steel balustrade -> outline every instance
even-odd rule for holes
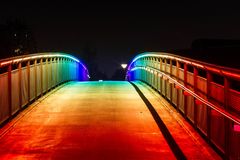
[[[148,52],[136,56],[128,66],[126,78],[131,81],[134,80],[140,80],[146,83],[155,89],[177,109],[207,140],[225,159],[240,159],[240,94],[238,85],[240,80],[240,70],[219,66],[179,56],[167,53],[157,52]]]
[[[52,89],[57,86],[66,82],[74,80],[79,80],[83,81],[88,80],[89,77],[87,68],[76,58],[68,54],[62,53],[37,53],[39,54],[34,54],[15,57],[0,60],[0,84],[1,88],[0,97],[0,124],[2,124],[8,120],[15,115],[26,106],[36,99]]]

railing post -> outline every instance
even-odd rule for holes
[[[8,105],[9,113],[9,117],[13,116],[12,115],[12,99],[11,101],[12,93],[12,87],[11,83],[12,77],[11,73],[12,69],[12,64],[9,64],[8,69],[8,103],[9,107]]]
[[[161,76],[160,79],[160,89],[161,95],[163,91],[162,92],[163,86],[162,88],[163,84],[163,80]],[[160,71],[162,71],[162,58],[160,58]]]
[[[167,100],[167,80],[164,80],[165,89],[164,93],[165,91],[165,97]],[[165,67],[164,68],[164,72],[167,73],[167,59],[165,57],[164,61]]]
[[[60,64],[59,70],[60,76],[59,75],[60,81],[61,84],[63,80],[63,73],[62,75],[63,71],[63,63],[65,59],[66,58],[60,58],[59,64]],[[69,76],[68,74],[67,77]]]
[[[229,133],[231,132],[230,128],[231,130],[230,125],[230,121],[229,119],[225,117],[224,119],[225,129],[225,159],[229,159],[229,144],[230,144],[229,140],[230,138],[229,139],[230,134]],[[227,77],[224,77],[224,109],[227,111],[229,111],[228,104],[229,93],[229,89],[230,83]]]
[[[198,76],[197,78],[198,74],[198,71],[196,67],[194,67],[193,80],[194,80],[193,83],[193,89],[196,94],[197,91],[197,82]],[[193,103],[194,113],[194,122],[196,128],[197,126],[197,116],[198,112],[197,107],[199,106],[197,106],[195,101],[196,99],[194,96],[193,100],[194,98],[194,105]]]
[[[65,58],[63,58],[61,64],[61,73],[62,77],[61,75],[62,80],[60,81],[64,82],[69,81],[70,77],[70,72],[68,71],[69,67],[68,64],[69,66],[69,60]],[[62,73],[66,72],[67,77],[62,76],[65,75]],[[64,71],[65,70],[67,71]]]
[[[209,142],[211,138],[211,109],[208,105],[207,108],[207,135]],[[208,70],[207,73],[207,99],[209,100],[211,96],[210,95],[211,85],[212,79],[212,75]]]
[[[40,81],[41,87],[41,98],[43,95],[43,60],[41,57],[40,62],[40,80],[41,82]]]
[[[157,89],[159,92],[160,88],[160,78],[157,73]],[[157,61],[158,64],[156,68],[160,70],[160,58],[158,58]]]
[[[50,58],[50,67],[49,65],[50,69],[50,90],[52,87],[52,64],[53,58]]]
[[[155,79],[156,75],[155,77],[155,71],[154,70],[152,76],[153,74],[152,82],[153,84],[153,88],[156,88],[156,84]],[[152,58],[152,64],[153,62],[152,67],[155,68],[155,58]]]
[[[163,61],[162,63],[162,58],[160,58],[160,71],[162,71],[162,65]]]
[[[140,80],[144,81],[144,69],[142,69],[140,70],[140,77],[139,78]],[[142,58],[140,65],[143,67],[144,66],[144,59]],[[80,66],[79,67],[80,68]],[[78,75],[79,75],[79,74]],[[79,76],[78,76],[79,77]]]
[[[154,88],[153,85],[153,74],[151,70],[150,72],[150,83],[152,87],[153,88]],[[154,66],[153,65],[153,61],[151,57],[150,58],[150,67]]]
[[[170,76],[172,76],[172,59],[170,59]]]
[[[53,58],[52,64],[52,68],[54,71],[52,75],[53,79],[52,77],[52,86],[55,86],[56,82],[56,78],[55,80],[56,76],[56,72],[55,74],[56,70],[56,63],[55,65],[56,61],[56,58]],[[55,78],[54,79],[54,77],[55,77]]]
[[[170,92],[170,100],[172,103],[172,85],[173,84],[169,83],[170,89],[169,94]],[[172,59],[170,59],[170,76],[172,76]]]
[[[179,70],[180,66],[179,61],[176,61],[176,75],[175,75],[177,79],[178,82],[179,80]],[[177,108],[179,111],[179,91],[177,88],[176,94],[177,92],[176,96],[177,94],[177,101],[176,106],[177,104]]]
[[[157,75],[156,71],[155,73],[154,71],[154,83],[156,91],[158,88]],[[154,67],[156,70],[157,66],[157,64],[156,66],[157,62],[157,58],[154,58]]]
[[[139,78],[140,79],[144,81],[145,81],[145,70],[143,69],[141,69],[141,74]],[[145,61],[144,63],[144,58],[142,58],[141,65],[142,67],[146,66],[144,65]],[[79,67],[80,69],[80,64]],[[81,74],[77,74],[79,75]],[[78,77],[79,77],[80,76],[78,76]]]
[[[164,61],[165,67],[164,68],[164,72],[167,73],[167,59],[165,57]]]
[[[18,82],[19,90],[19,109],[21,109],[22,105],[22,84],[21,86],[22,82],[22,65],[20,61],[18,64],[18,74],[19,82],[18,80],[19,84]]]
[[[35,97],[36,99],[38,95],[37,94],[37,78],[40,78],[38,77],[37,76],[37,61],[35,58],[34,63],[34,70],[35,82],[35,86],[34,84],[35,88]]]
[[[144,58],[144,68],[145,66],[144,75],[144,80],[146,84],[147,82],[147,73],[146,69],[147,63],[146,62],[146,58]]]
[[[74,68],[74,64],[73,66],[74,62],[72,62],[72,60],[68,61],[67,62],[67,68],[66,66],[67,70],[69,77],[70,78],[66,79],[66,81],[70,81],[75,80],[73,76],[74,76],[73,72],[70,70],[72,70],[71,66],[72,67]],[[137,79],[138,74],[137,76],[138,72],[134,72],[137,74],[135,75]],[[137,64],[136,65],[137,67]]]
[[[147,75],[147,83],[150,84],[150,76],[148,75],[150,75],[148,70]],[[149,58],[147,58],[147,66],[149,66]]]
[[[61,75],[62,74],[63,75],[64,71],[65,70],[66,70],[66,74],[68,75],[66,79],[63,77],[65,76],[60,76],[62,77],[62,82],[69,81],[71,76],[71,74],[70,76],[71,72],[69,72],[69,68],[68,64],[69,66],[69,61],[72,61],[68,59],[62,59]]]
[[[59,58],[56,58],[56,66],[55,64],[56,68],[56,73],[55,74],[56,82],[55,87],[58,83],[58,75],[59,65],[58,67],[59,63]]]
[[[46,67],[45,65],[46,73],[45,71],[46,77],[46,92],[48,92],[48,59],[47,57],[45,63]]]
[[[28,88],[27,92],[28,96],[28,104],[30,101],[30,61],[27,61],[27,82]]]
[[[184,63],[184,84],[186,88],[187,86],[187,80],[188,68],[187,63]],[[184,114],[187,118],[187,105],[188,107],[187,100],[187,96],[184,95]]]

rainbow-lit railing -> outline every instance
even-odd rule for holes
[[[65,82],[73,80],[88,80],[88,76],[89,77],[87,68],[76,58],[70,55],[63,53],[40,53],[36,54],[26,55],[22,56],[9,58],[0,60],[0,86],[1,90],[0,95],[0,124],[11,118],[12,116],[17,114],[21,110],[31,102],[50,90],[55,87]]]
[[[183,114],[186,119],[206,138],[209,143],[214,146],[225,159],[240,159],[240,87],[239,83],[240,79],[240,70],[218,66],[167,53],[153,52],[148,52],[139,55],[134,58],[132,62],[128,65],[128,69],[126,77],[129,81],[135,80],[139,80],[143,81],[155,89],[164,97],[177,108],[179,112]]]

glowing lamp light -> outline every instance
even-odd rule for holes
[[[235,132],[239,132],[240,134],[240,125],[236,124],[233,125],[233,129]]]
[[[127,64],[121,64],[121,66],[124,70],[127,66]]]

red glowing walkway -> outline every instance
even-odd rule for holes
[[[1,129],[0,146],[0,159],[99,159],[159,159],[178,159],[171,146],[161,130],[144,102],[131,84],[127,82],[71,82],[53,93],[50,93],[33,104],[20,114],[3,128]],[[135,83],[144,95],[154,107],[162,121],[175,142],[175,147],[179,148],[187,159],[221,159],[179,114],[161,97],[148,87],[136,81]]]

